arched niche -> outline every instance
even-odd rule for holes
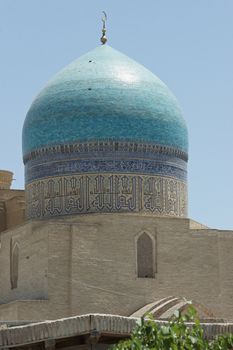
[[[17,288],[18,282],[18,278],[19,260],[19,246],[18,242],[13,242],[12,238],[11,240],[10,259],[10,273],[11,289],[13,289]]]
[[[155,240],[151,235],[146,232],[142,232],[137,238],[136,242],[137,260],[137,277],[140,278],[154,278],[155,276],[156,269],[155,244]]]

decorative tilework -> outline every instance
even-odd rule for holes
[[[52,154],[52,157],[58,159],[62,158],[64,153],[65,153],[68,158],[69,154],[72,158],[74,153],[81,157],[94,154],[93,155],[102,153],[107,154],[106,153],[115,155],[124,153],[130,157],[134,156],[141,157],[146,154],[147,159],[153,157],[157,154],[163,155],[167,156],[168,155],[176,157],[186,161],[188,160],[188,154],[185,152],[179,149],[167,146],[151,143],[141,143],[126,141],[123,142],[119,140],[114,141],[112,140],[98,140],[80,143],[65,144],[59,145],[53,145],[46,147],[39,148],[30,152],[23,157],[24,164],[35,159],[50,159]]]
[[[141,65],[107,45],[103,45],[89,52],[73,62],[58,73],[46,86],[37,97],[33,103],[26,117],[23,130],[23,152],[24,156],[40,148],[56,145],[71,144],[78,142],[88,142],[94,140],[116,140],[147,143],[153,143],[175,148],[187,153],[188,142],[186,125],[176,99],[164,83],[151,72]]]
[[[128,143],[106,141],[100,142],[59,146],[38,150],[25,160],[25,178],[26,182],[28,218],[35,218],[52,217],[71,214],[105,212],[135,212],[150,213],[156,215],[162,215],[185,216],[187,209],[186,192],[187,170],[187,162],[185,158],[185,154],[175,149],[159,145]]]
[[[104,173],[108,172],[115,173],[124,173],[147,174],[156,174],[165,175],[170,177],[174,177],[181,180],[186,181],[187,177],[187,173],[186,170],[182,169],[175,164],[164,164],[164,162],[158,162],[158,161],[130,159],[126,160],[97,159],[93,160],[80,160],[75,159],[68,161],[59,161],[50,163],[40,164],[36,166],[31,167],[27,172],[26,176],[26,184],[36,179],[51,176],[56,176],[65,174],[86,173],[90,173],[95,172]]]
[[[176,99],[164,83],[144,67],[107,45],[103,45],[86,54],[66,67],[53,78],[35,99],[27,115],[23,130],[23,155],[24,155],[28,218],[45,218],[84,213],[127,212],[160,215],[185,216],[187,211],[186,183],[187,179],[188,142],[186,125]]]
[[[187,190],[184,182],[173,179],[160,176],[144,176],[120,174],[75,174],[77,175],[61,176],[35,181],[26,186],[27,206],[27,217],[31,219],[36,218],[46,218],[67,215],[71,215],[93,213],[110,213],[115,212],[122,213],[127,212],[158,215],[165,216],[176,216],[185,217],[187,213]]]
[[[67,147],[57,147],[32,154],[27,160],[25,166],[25,179],[27,183],[40,178],[51,176],[55,176],[67,174],[84,173],[91,173],[95,172],[104,173],[108,172],[113,173],[127,173],[161,175],[172,177],[185,181],[187,177],[186,162],[181,158],[184,158],[184,154],[170,148],[152,145],[143,144],[115,143],[106,142],[98,144],[89,144],[67,145]]]

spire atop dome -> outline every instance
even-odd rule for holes
[[[102,19],[103,24],[102,31],[102,35],[101,39],[100,39],[103,45],[107,42],[106,31],[106,26],[107,16],[105,11],[102,11],[103,14]]]

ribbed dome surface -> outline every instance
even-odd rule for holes
[[[115,140],[152,143],[177,148],[187,153],[187,129],[179,107],[175,98],[163,82],[152,73],[141,65],[107,45],[103,45],[89,52],[73,62],[58,73],[54,77],[41,92],[34,101],[26,117],[23,130],[23,150],[24,156],[42,147],[88,141]]]

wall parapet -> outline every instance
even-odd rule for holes
[[[32,324],[22,325],[12,327],[0,328],[0,349],[16,348],[20,346],[25,346],[31,344],[37,345],[36,344],[50,339],[59,340],[57,339],[75,337],[87,334],[92,334],[94,330],[97,334],[103,334],[114,337],[118,337],[119,341],[121,338],[129,337],[132,331],[140,319],[115,315],[99,314],[88,314],[84,315],[66,318],[50,321],[46,321]],[[233,323],[214,323],[201,323],[206,339],[212,339],[218,335],[226,333],[233,333]],[[163,324],[168,321],[154,320],[159,324]]]

